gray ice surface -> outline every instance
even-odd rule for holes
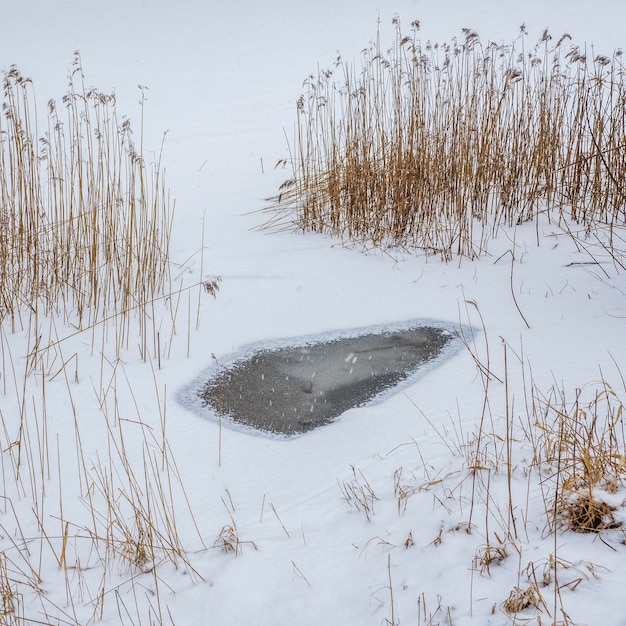
[[[260,349],[219,371],[204,386],[200,393],[201,399],[220,415],[227,416],[236,422],[267,432],[285,435],[302,433],[330,422],[350,408],[362,405],[416,372],[418,368],[438,356],[451,338],[450,333],[438,327],[420,326],[415,328],[365,334],[356,337],[340,338],[300,346]]]

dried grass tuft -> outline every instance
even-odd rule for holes
[[[153,366],[154,388],[135,394],[122,357],[137,340],[141,358],[161,368],[161,356],[169,356],[176,333],[176,320],[184,287],[171,291],[169,249],[172,209],[165,185],[160,152],[150,157],[144,148],[142,91],[140,132],[117,112],[115,96],[86,87],[78,52],[69,79],[69,90],[61,102],[50,101],[45,111],[38,111],[32,82],[13,67],[4,74],[0,119],[0,338],[2,357],[0,383],[6,406],[0,413],[2,493],[0,511],[3,517],[0,552],[0,625],[101,622],[116,606],[122,622],[165,624],[167,607],[161,600],[161,566],[181,568],[195,580],[201,579],[182,543],[177,520],[186,508],[201,546],[205,548],[166,435],[167,387],[161,389]],[[96,402],[83,392],[75,398],[73,388],[80,384],[79,361],[94,364],[87,385],[92,384]],[[59,602],[61,578],[49,589],[52,562],[65,580],[65,598]],[[216,296],[220,279],[214,278],[192,287]],[[22,350],[24,334],[29,342],[24,354],[12,354],[13,332]],[[140,410],[155,398],[148,423],[143,421]],[[81,429],[93,429],[84,448]],[[191,299],[189,295],[187,338],[191,331]],[[119,393],[122,370],[128,388]],[[82,513],[74,508],[77,497],[85,505]],[[53,385],[56,402],[49,405]]]
[[[621,528],[621,523],[616,520],[613,514],[616,508],[595,498],[590,494],[575,494],[562,495],[557,505],[558,515],[564,519],[568,529],[583,533],[593,532],[597,533],[609,529]]]
[[[508,558],[507,546],[501,543],[496,545],[487,544],[478,550],[474,558],[474,567],[479,568],[481,575],[490,575],[492,565],[499,565]]]
[[[374,503],[378,498],[374,490],[364,475],[361,470],[357,470],[354,466],[351,466],[353,479],[342,483],[337,480],[339,486],[344,500],[353,508],[357,511],[363,511],[368,521],[370,521],[374,514]]]
[[[530,607],[537,609],[539,609],[542,601],[537,585],[531,584],[525,589],[514,587],[509,596],[503,603],[502,608],[508,613],[518,613]]]
[[[8,567],[7,558],[4,552],[0,552],[0,626],[16,626],[23,623],[23,598],[17,589],[17,583],[11,579]]]
[[[226,553],[233,552],[237,555],[239,554],[241,543],[236,528],[232,525],[225,525],[221,530],[213,545]]]
[[[233,522],[222,527],[214,543],[214,547],[218,548],[225,553],[233,553],[238,557],[242,552],[243,546],[246,545],[250,546],[256,550],[257,546],[255,542],[248,540],[244,541],[240,539],[237,525]]]
[[[588,402],[583,402],[583,390],[578,390],[573,404],[569,405],[564,391],[554,388],[546,397],[534,392],[534,413],[540,436],[536,444],[535,454],[541,466],[552,474],[555,485],[553,505],[549,506],[549,520],[577,532],[597,532],[622,526],[613,515],[615,508],[602,501],[601,492],[612,494],[624,486],[626,475],[626,444],[623,419],[624,406],[615,391],[603,380]]]

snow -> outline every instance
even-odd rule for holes
[[[471,26],[485,39],[510,41],[525,22],[533,38],[546,26],[606,53],[623,45],[624,5],[616,0],[429,2],[419,0],[330,2],[154,0],[21,0],[0,11],[0,69],[15,65],[33,81],[40,103],[63,96],[74,51],[79,49],[88,84],[117,92],[118,111],[138,120],[139,84],[147,86],[146,138],[156,152],[166,131],[164,161],[176,211],[172,259],[186,287],[220,275],[222,281],[216,299],[196,288],[183,292],[169,358],[144,362],[133,344],[117,363],[98,331],[80,333],[42,321],[42,336],[63,339],[46,362],[47,375],[22,376],[30,346],[28,328],[3,327],[0,395],[3,497],[0,506],[0,549],[7,560],[9,584],[22,595],[25,623],[86,624],[417,624],[493,625],[519,623],[623,624],[624,534],[618,529],[601,535],[550,531],[545,527],[549,484],[531,466],[533,448],[522,440],[522,425],[529,425],[530,383],[546,394],[552,386],[564,389],[570,404],[580,388],[591,400],[603,377],[624,398],[626,275],[592,238],[579,238],[602,264],[594,264],[557,225],[542,221],[497,234],[484,258],[449,262],[398,252],[361,251],[320,235],[258,232],[259,210],[289,174],[273,165],[287,156],[285,134],[291,135],[302,80],[337,57],[354,58],[375,35],[378,18],[382,37],[391,36],[391,20],[396,13],[405,25],[419,18],[422,39],[445,41]],[[349,411],[330,425],[287,441],[222,427],[186,408],[176,397],[202,373],[250,345],[415,320],[430,319],[446,325],[472,327],[467,346],[381,402]],[[97,487],[99,475],[109,476],[113,498],[128,517],[127,496],[142,497],[162,479],[166,496],[150,502],[172,502],[187,563],[165,561],[149,572],[107,556],[102,539],[109,532],[121,536]],[[553,582],[540,590],[547,605],[508,615],[501,607],[514,587],[527,588],[529,573],[541,581],[556,554],[560,596]],[[474,494],[468,460],[481,417],[485,417],[491,470],[480,472]],[[474,557],[508,533],[507,558],[482,573]],[[515,418],[512,477],[507,476],[503,447],[507,406]],[[18,480],[10,446],[23,426],[29,442]],[[230,525],[241,540],[236,553],[221,551],[217,536]],[[474,358],[490,366],[489,403]],[[168,337],[168,308],[159,304],[154,311]],[[623,489],[610,496],[625,523]],[[365,499],[369,511],[345,497],[351,487]],[[507,519],[509,500],[515,508],[516,530]],[[124,474],[127,464],[135,468],[136,485]],[[393,482],[409,495],[399,500]]]

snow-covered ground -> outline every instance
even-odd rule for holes
[[[176,207],[171,255],[178,284],[191,288],[153,312],[163,335],[162,358],[144,362],[133,343],[117,362],[97,330],[80,333],[41,320],[41,335],[62,340],[25,384],[23,373],[30,348],[28,327],[2,330],[2,498],[0,502],[0,582],[17,594],[26,624],[356,624],[624,624],[624,532],[616,528],[600,534],[552,530],[548,523],[553,482],[532,463],[550,435],[533,426],[532,394],[563,388],[568,404],[592,400],[603,379],[624,400],[626,275],[592,236],[575,239],[544,220],[499,233],[482,259],[449,262],[398,252],[362,252],[320,235],[258,232],[259,211],[289,173],[273,165],[286,156],[303,79],[337,57],[355,58],[377,33],[392,38],[391,20],[397,13],[404,24],[420,19],[422,40],[448,41],[464,27],[474,28],[484,40],[511,41],[525,22],[532,40],[546,27],[606,54],[623,45],[626,10],[620,1],[461,1],[331,2],[155,0],[24,0],[3,4],[0,13],[0,69],[15,65],[33,81],[40,105],[63,96],[74,51],[79,49],[88,84],[116,93],[118,111],[138,122],[140,85],[146,86],[145,131],[148,148],[157,151],[166,130],[164,166]],[[477,329],[466,337],[468,345],[381,402],[348,411],[333,424],[287,441],[230,429],[189,411],[176,398],[199,375],[248,344],[401,322],[417,318]],[[105,547],[125,537],[116,509],[133,535],[142,532],[132,512],[148,501],[157,524],[182,543],[177,568],[165,549],[138,566],[129,565],[122,548],[112,560]],[[524,591],[536,583],[537,607],[507,614],[502,605],[516,586]],[[616,519],[625,521],[626,490],[601,496],[617,506]],[[216,299],[193,285],[220,276],[222,280]],[[485,568],[485,546],[500,546],[502,561]],[[170,342],[171,312],[177,306],[176,331]],[[23,456],[11,446],[21,435]]]

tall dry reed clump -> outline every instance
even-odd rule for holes
[[[143,122],[138,144],[134,142],[129,119],[118,117],[114,97],[85,87],[80,57],[76,54],[68,92],[60,105],[51,99],[48,104],[47,127],[40,136],[38,114],[32,84],[13,66],[4,76],[4,97],[0,122],[0,320],[16,318],[24,308],[47,315],[53,310],[81,329],[112,313],[125,318],[130,310],[143,307],[169,287],[168,254],[171,220],[170,202],[164,186],[159,155],[153,168],[145,164],[143,152]]]
[[[555,42],[546,30],[537,44],[528,48],[525,27],[511,45],[481,42],[475,31],[463,29],[463,40],[441,45],[418,41],[419,22],[413,22],[410,35],[404,36],[396,17],[394,44],[385,52],[381,47],[380,36],[362,52],[360,65],[337,58],[333,68],[310,76],[305,82],[306,91],[297,101],[297,126],[291,154],[293,177],[284,183],[268,209],[274,214],[267,224],[274,227],[294,218],[296,228],[331,233],[351,241],[420,249],[449,258],[456,253],[473,257],[482,251],[490,235],[497,227],[528,221],[545,209],[552,219],[566,215],[583,224],[624,224],[626,199],[626,80],[619,50],[610,58],[570,45],[567,33]]]
[[[169,358],[183,291],[188,291],[187,354],[191,329],[191,287],[171,289],[169,247],[173,207],[164,184],[160,150],[149,158],[143,135],[143,96],[139,132],[135,135],[128,119],[117,114],[115,97],[85,86],[80,57],[76,54],[67,94],[60,103],[50,100],[46,111],[38,110],[32,82],[13,67],[4,74],[0,137],[0,509],[0,624],[92,624],[118,612],[117,624],[173,624],[162,594],[161,566],[181,568],[196,581],[198,577],[179,536],[179,519],[195,520],[166,434],[167,386],[157,381],[162,357]],[[137,342],[142,359],[151,363],[154,388],[120,354]],[[193,285],[215,296],[219,278]],[[83,385],[79,364],[87,363],[88,382]],[[133,392],[141,385],[141,399]]]

